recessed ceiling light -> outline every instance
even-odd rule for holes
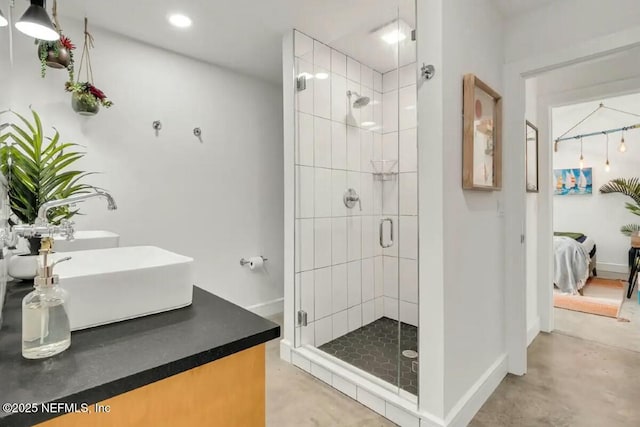
[[[321,80],[327,79],[329,76],[329,74],[324,72],[320,72],[315,74],[315,78]]]
[[[397,29],[395,29],[388,32],[381,36],[382,39],[387,43],[392,45],[402,41],[406,39],[406,35]]]
[[[361,126],[366,127],[375,126],[376,124],[375,122],[371,121],[366,121],[361,123]]]
[[[191,26],[192,25],[192,21],[188,16],[181,14],[171,14],[168,19],[171,24],[172,25],[179,28],[186,28]]]

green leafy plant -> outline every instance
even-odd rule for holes
[[[626,209],[633,214],[640,216],[640,178],[635,177],[633,178],[618,178],[613,180],[601,187],[599,191],[603,194],[618,193],[623,194],[631,198],[635,203],[631,203],[627,202],[625,205]],[[628,224],[621,227],[620,232],[629,237],[633,232],[640,231],[640,224]]]
[[[0,136],[0,170],[7,180],[10,206],[13,213],[22,223],[31,224],[35,222],[40,206],[47,202],[94,191],[96,187],[80,182],[92,173],[76,170],[70,170],[69,167],[82,158],[86,153],[74,150],[79,144],[61,142],[59,131],[55,130],[54,135],[49,138],[45,136],[40,116],[32,110],[33,121],[17,113],[11,112],[17,119],[17,123],[8,123],[7,131]],[[78,214],[78,210],[66,206],[52,209],[48,213],[48,221],[55,225]]]
[[[104,92],[99,89],[89,82],[76,82],[68,81],[65,86],[67,91],[72,93],[80,98],[81,102],[89,106],[94,107],[99,104],[107,108],[111,107],[114,104],[109,100],[108,100]]]

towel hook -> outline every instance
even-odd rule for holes
[[[157,120],[155,120],[152,124],[153,129],[155,130],[156,136],[158,136],[159,132],[162,128],[162,124],[161,121]]]
[[[201,143],[203,142],[202,139],[202,131],[200,127],[197,127],[193,129],[193,133],[196,138],[198,138]]]

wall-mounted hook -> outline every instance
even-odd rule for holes
[[[203,142],[202,139],[202,132],[201,128],[197,127],[193,129],[193,134],[198,138],[201,143]]]
[[[153,122],[152,126],[155,131],[157,137],[159,134],[159,132],[162,128],[162,123],[158,120],[157,120]]]

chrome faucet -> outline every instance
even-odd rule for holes
[[[69,197],[64,199],[54,200],[45,203],[40,206],[35,224],[37,226],[48,225],[47,215],[48,211],[54,208],[62,206],[71,205],[93,198],[98,197],[106,199],[108,204],[108,210],[117,210],[117,204],[110,194],[101,190],[94,190],[96,192]]]
[[[110,194],[101,190],[94,190],[96,192],[69,197],[64,199],[54,200],[45,203],[39,208],[37,218],[33,225],[16,225],[12,227],[12,231],[18,236],[23,237],[29,237],[59,234],[63,235],[68,240],[73,240],[75,231],[73,227],[74,223],[68,220],[61,221],[60,225],[50,225],[47,219],[47,212],[52,209],[61,206],[72,205],[97,197],[103,198],[107,200],[109,210],[117,210],[116,202]]]

